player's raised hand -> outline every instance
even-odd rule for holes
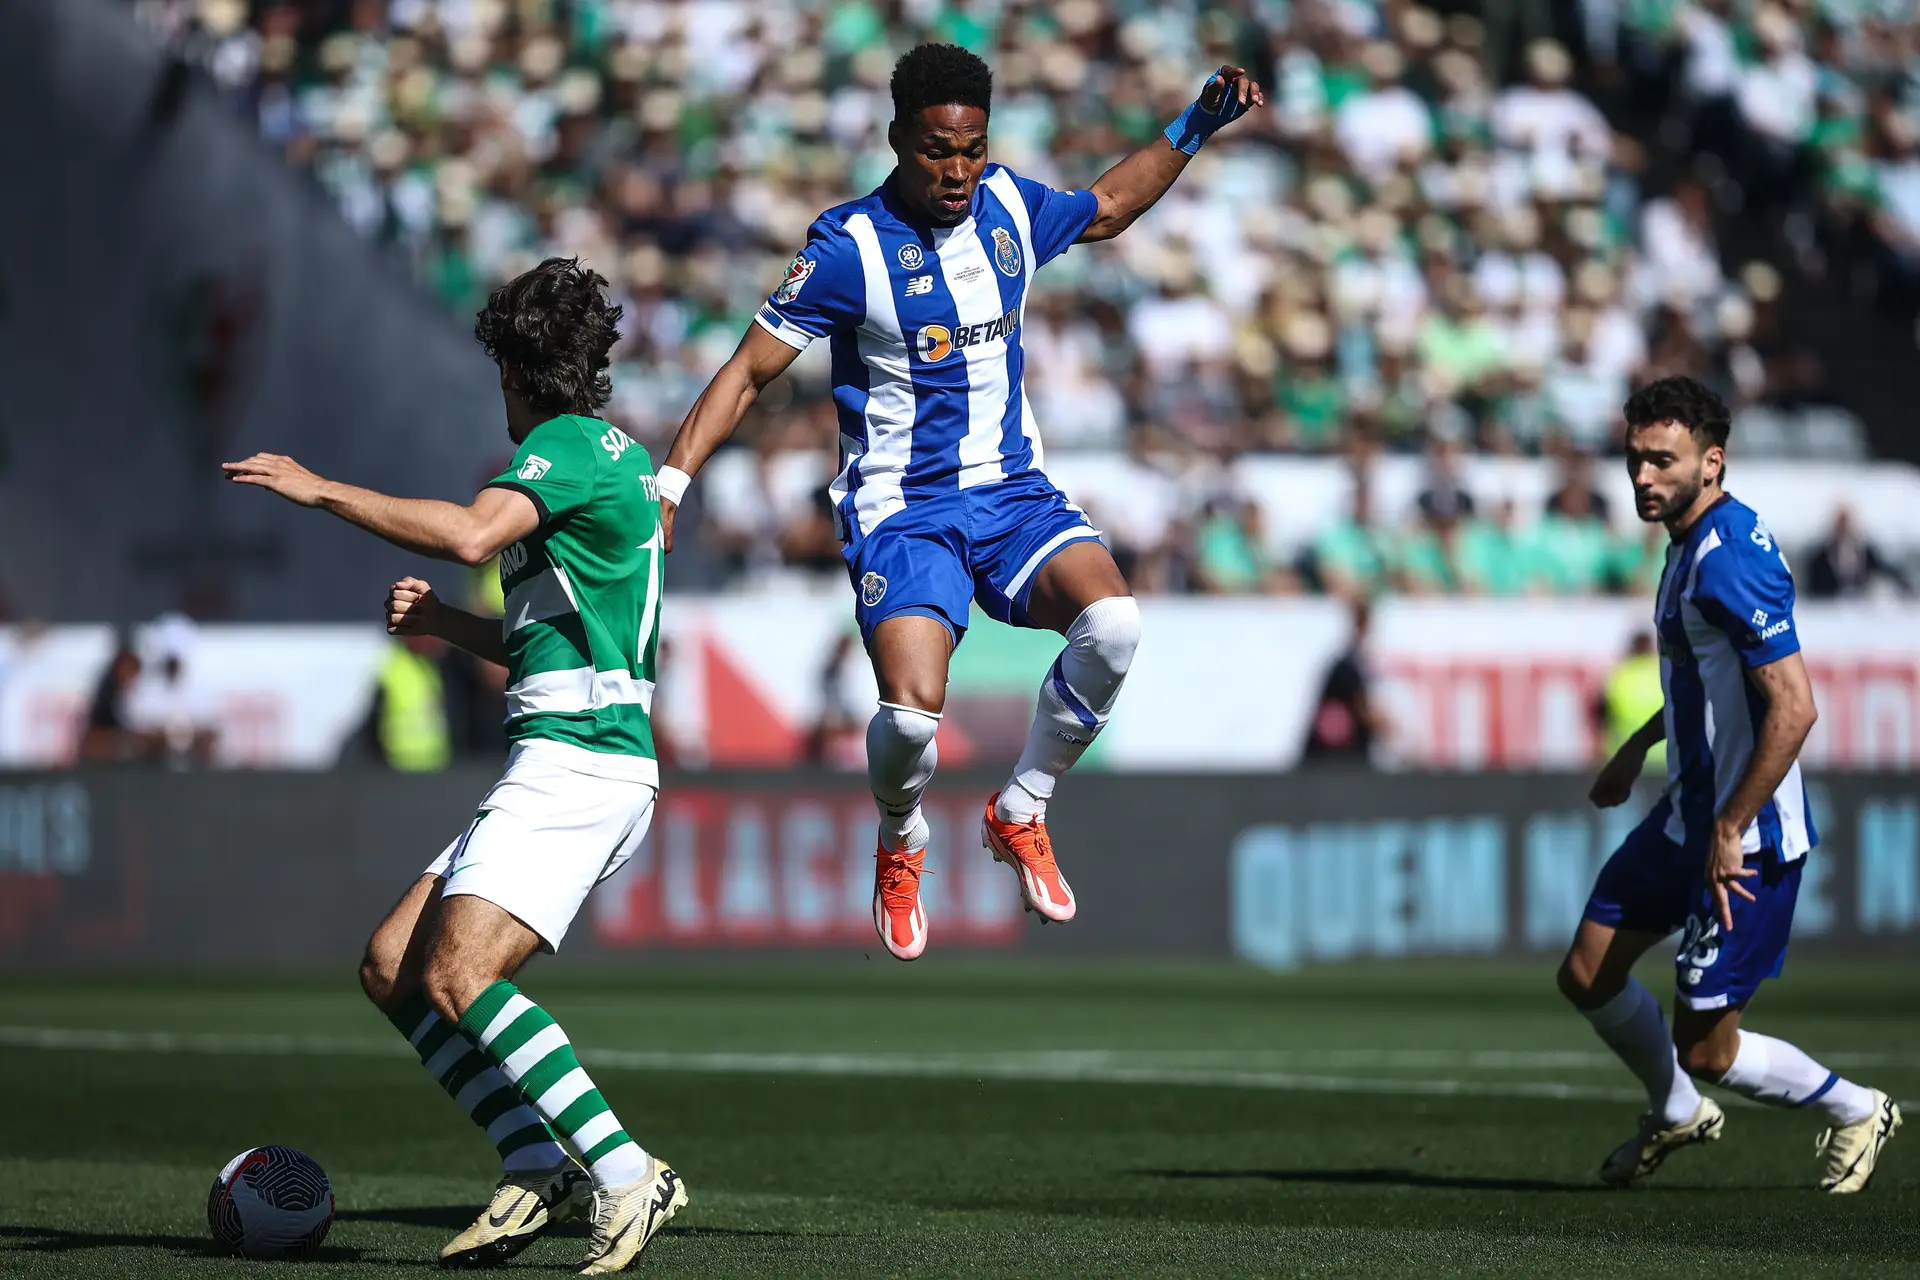
[[[386,600],[387,630],[395,635],[433,634],[434,617],[441,603],[428,582],[412,577],[400,579],[391,587]]]
[[[264,487],[299,505],[313,507],[321,503],[327,482],[289,457],[275,454],[258,453],[242,461],[222,463],[222,470],[230,481]]]
[[[1229,94],[1238,108],[1226,115],[1228,120],[1235,118],[1251,107],[1264,106],[1266,102],[1264,91],[1244,67],[1221,66],[1202,93],[1201,102],[1204,109],[1220,115]]]
[[[1716,824],[1706,869],[1706,878],[1712,893],[1719,918],[1725,932],[1731,934],[1734,928],[1730,894],[1736,894],[1750,902],[1756,901],[1755,895],[1740,881],[1760,875],[1758,869],[1746,866],[1742,831]]]
[[[1631,798],[1633,788],[1644,766],[1644,755],[1637,759],[1630,752],[1622,751],[1614,755],[1601,770],[1590,790],[1589,799],[1597,808],[1607,809],[1619,806]]]

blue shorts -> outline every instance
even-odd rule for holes
[[[1602,868],[1583,914],[1588,920],[1622,929],[1663,933],[1685,930],[1675,960],[1678,999],[1690,1008],[1704,1010],[1736,1005],[1752,998],[1761,983],[1781,973],[1805,858],[1784,862],[1771,850],[1747,857],[1746,864],[1761,873],[1742,882],[1756,901],[1729,894],[1734,925],[1731,935],[1724,933],[1705,875],[1706,851],[1674,842],[1664,832],[1672,811],[1670,802],[1662,801],[1628,837]]]
[[[864,641],[870,646],[875,627],[889,618],[912,613],[931,617],[945,624],[956,644],[963,638],[973,600],[994,620],[1022,627],[1035,627],[1025,608],[1037,572],[1054,554],[1077,541],[1097,540],[1101,535],[1042,473],[1030,472],[1008,480],[913,501],[864,536],[856,532],[842,552],[856,593],[856,616]]]

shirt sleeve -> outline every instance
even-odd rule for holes
[[[785,278],[756,315],[756,323],[776,337],[797,349],[805,349],[815,338],[824,337],[836,329],[856,327],[865,320],[865,278],[858,249],[840,226],[818,220],[810,230],[808,244],[789,263]]]
[[[1061,255],[1083,234],[1098,212],[1098,198],[1089,190],[1062,191],[1008,172],[1020,192],[1028,214],[1036,268]]]
[[[533,429],[507,468],[485,486],[510,489],[524,494],[535,504],[542,529],[558,525],[585,506],[593,492],[604,456],[571,419],[555,418]]]
[[[1797,594],[1787,563],[1764,526],[1757,526],[1748,534],[1729,533],[1721,548],[1701,560],[1693,600],[1703,617],[1726,634],[1748,668],[1764,667],[1800,651],[1794,608]]]

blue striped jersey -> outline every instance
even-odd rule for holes
[[[1042,448],[1023,386],[1022,314],[1033,271],[1070,247],[1095,217],[1097,202],[1091,191],[1062,192],[1020,177],[1002,166],[988,164],[977,187],[968,219],[954,227],[928,227],[914,217],[886,186],[819,216],[781,284],[755,318],[771,334],[800,350],[821,336],[831,339],[831,377],[840,426],[843,467],[830,488],[843,538],[865,534],[913,502],[1026,474],[1042,467]]]
[[[1667,837],[1705,854],[1717,814],[1748,770],[1768,704],[1749,672],[1799,652],[1794,583],[1783,553],[1753,510],[1727,495],[1705,513],[1681,540],[1670,545],[1655,609],[1665,701],[1670,796],[1674,805]],[[1806,854],[1817,840],[1798,761],[1744,835],[1744,847],[1749,854],[1767,850],[1788,861]]]

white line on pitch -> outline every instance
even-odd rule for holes
[[[1030,1051],[906,1055],[872,1054],[660,1051],[580,1049],[582,1064],[602,1069],[709,1074],[803,1075],[825,1077],[915,1078],[1238,1088],[1277,1091],[1636,1102],[1644,1100],[1640,1090],[1535,1081],[1493,1082],[1452,1078],[1407,1079],[1293,1072],[1242,1066],[1171,1065],[1154,1052]],[[257,1033],[204,1033],[0,1026],[0,1047],[115,1053],[411,1058],[412,1050],[400,1040]],[[1518,1066],[1515,1057],[1462,1052],[1337,1050],[1299,1052],[1302,1059],[1322,1054],[1344,1065],[1407,1066]],[[1528,1057],[1534,1067],[1564,1066],[1605,1055],[1542,1053]],[[1272,1052],[1252,1051],[1244,1057],[1257,1061],[1278,1057]],[[1837,1065],[1857,1065],[1834,1054],[1828,1059]],[[1231,1051],[1219,1051],[1216,1060],[1233,1060]],[[1893,1055],[1858,1055],[1892,1060]]]

